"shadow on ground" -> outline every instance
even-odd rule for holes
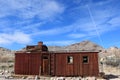
[[[110,74],[107,75],[106,76],[105,74],[104,79],[108,79],[107,80],[111,79],[120,78],[116,75]]]

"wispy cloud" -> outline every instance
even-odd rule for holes
[[[5,0],[0,0],[0,22],[1,32],[5,32],[7,31],[11,32],[15,30],[21,30],[26,32],[27,30],[27,34],[29,32],[33,32],[35,30],[39,29],[39,27],[47,22],[48,22],[55,19],[58,16],[64,12],[65,8],[63,5],[54,0],[50,1],[52,0],[33,0],[35,1],[31,0],[9,0],[3,1]],[[9,28],[12,27],[12,29]]]
[[[118,9],[119,4],[116,4],[116,2],[112,0],[74,0],[70,2],[68,1],[63,2],[58,0],[0,0],[0,44],[4,44],[8,43],[10,44],[14,43],[25,44],[33,40],[35,41],[38,36],[46,37],[50,39],[46,42],[48,43],[60,44],[68,44],[84,38],[93,37],[98,37],[97,31],[101,37],[105,33],[110,32],[119,28],[120,28],[120,15],[119,17],[120,12],[119,7]],[[60,36],[59,40],[58,39],[54,39],[57,41],[52,41],[51,36],[55,37],[59,37]],[[95,25],[91,17],[91,15],[89,13],[89,8],[90,10],[93,18],[95,22]],[[65,4],[65,2],[69,2],[71,4]],[[61,40],[60,38],[64,39],[64,41],[60,41]],[[61,23],[56,23],[57,21]],[[118,1],[119,3],[119,0],[115,0]],[[35,39],[32,38],[34,37]]]
[[[116,16],[107,22],[110,24],[111,24],[111,26],[115,27],[119,27],[120,25],[120,16]]]
[[[87,20],[83,19],[80,19],[76,21],[76,22],[72,24],[67,26],[64,26],[60,27],[59,25],[59,28],[55,28],[46,30],[40,30],[39,32],[35,32],[34,35],[47,35],[45,36],[50,35],[58,35],[63,34],[69,37],[74,38],[80,38],[94,36],[92,37],[97,36],[98,36],[96,32],[97,31],[98,31],[100,35],[101,35],[110,31],[112,31],[118,29],[120,23],[119,20],[120,18],[118,17],[112,17],[111,20],[106,20],[109,18],[107,17],[97,20],[96,25],[97,28],[95,28],[95,26],[92,21],[89,15]],[[95,20],[97,17],[98,16],[94,16]],[[108,27],[109,25],[109,29]]]
[[[50,35],[57,35],[64,34],[68,32],[72,31],[72,27],[74,26],[71,25],[69,26],[64,26],[60,27],[60,26],[57,28],[52,28],[45,30],[40,30],[37,32],[35,32],[31,35],[44,35],[42,36],[47,35],[45,36]]]
[[[7,44],[17,43],[22,44],[26,44],[30,42],[31,42],[31,36],[29,36],[29,35],[19,31],[15,31],[15,32],[9,34],[5,33],[1,33],[0,36],[0,44],[5,45],[3,44],[9,45]]]
[[[100,0],[99,5],[93,4],[89,6],[94,19],[97,27],[97,31],[98,30],[100,34],[104,33],[108,31],[112,31],[113,29],[117,29],[117,25],[119,25],[119,18],[120,20],[119,16],[114,16],[117,15],[118,13],[116,14],[116,12],[112,13],[110,12],[115,11],[110,8],[109,7],[111,6],[107,6],[107,8],[105,9],[102,8],[104,7],[100,8],[100,7],[104,5],[106,8],[106,4],[108,4],[111,2],[109,1],[101,1]],[[82,10],[80,9],[84,8],[86,12],[84,12],[88,14],[86,14],[86,18],[83,17],[83,18],[80,17],[77,21],[70,25],[65,26],[61,26],[63,27],[59,26],[60,27],[62,28],[55,28],[43,31],[40,33],[44,33],[45,35],[45,33],[49,35],[49,34],[53,34],[54,36],[54,33],[60,33],[73,32],[78,32],[83,31],[90,34],[91,35],[95,34],[96,36],[95,32],[96,34],[95,30],[96,31],[95,25],[93,23],[90,16],[87,6],[77,6],[79,7],[74,9],[77,10]],[[70,17],[72,17],[76,16],[74,15],[72,16]],[[107,28],[108,26],[109,24],[109,28]],[[79,33],[75,34],[77,35]],[[112,20],[109,20],[110,19]]]
[[[64,12],[64,6],[61,4],[60,4],[53,0],[52,1],[50,0],[33,0],[35,1],[31,0],[9,0],[3,1],[5,0],[0,0],[0,6],[1,4],[0,9],[0,13],[1,11],[0,16],[1,17],[12,16],[10,15],[18,17],[22,19],[28,19],[32,18],[37,17],[43,20],[52,19],[59,14],[62,14],[60,13]]]
[[[1,26],[0,35],[0,44],[5,44],[9,43],[9,44],[13,43],[17,43],[22,44],[29,43],[32,39],[31,35],[36,33],[33,32],[37,32],[41,31],[41,33],[46,33],[39,30],[41,26],[47,22],[48,22],[55,19],[58,16],[63,13],[65,9],[64,5],[61,4],[54,0],[0,0],[0,28]]]

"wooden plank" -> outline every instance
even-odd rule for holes
[[[74,57],[74,61],[73,62],[74,66],[73,68],[74,70],[74,75],[77,76],[80,74],[80,54],[76,54],[75,52]]]
[[[41,66],[41,70],[43,70],[42,72],[46,71],[46,74],[49,73],[49,67],[50,69],[50,71],[51,75],[60,76],[79,76],[83,75],[88,76],[97,75],[99,71],[98,64],[98,54],[95,52],[74,52],[64,53],[66,52],[58,53],[52,53],[52,54],[45,52],[47,53],[41,53],[43,54],[38,53],[34,53],[34,52],[30,54],[23,53],[19,54],[16,54],[15,57],[15,74],[30,74],[34,75],[39,74],[40,69],[40,65]],[[87,64],[83,64],[82,60],[84,55],[89,57],[89,63]],[[67,61],[67,56],[73,56],[73,64],[68,64]],[[51,57],[47,60],[49,61],[44,60],[41,58],[43,55],[47,55],[49,58],[49,54],[50,56]],[[42,64],[44,64],[44,66],[43,68]],[[45,65],[48,65],[46,68]],[[53,54],[55,55],[52,55]],[[49,65],[50,63],[50,66]]]

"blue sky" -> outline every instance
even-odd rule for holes
[[[14,50],[18,50],[30,44],[33,45],[33,44],[37,44],[38,41],[42,41],[47,45],[51,45],[64,46],[68,45],[85,40],[89,40],[94,42],[100,45],[105,48],[107,48],[111,46],[115,46],[120,47],[120,9],[119,4],[120,6],[120,1],[118,0],[0,0],[0,47],[3,47]]]

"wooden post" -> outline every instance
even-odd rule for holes
[[[39,77],[41,74],[41,65],[39,68]]]

